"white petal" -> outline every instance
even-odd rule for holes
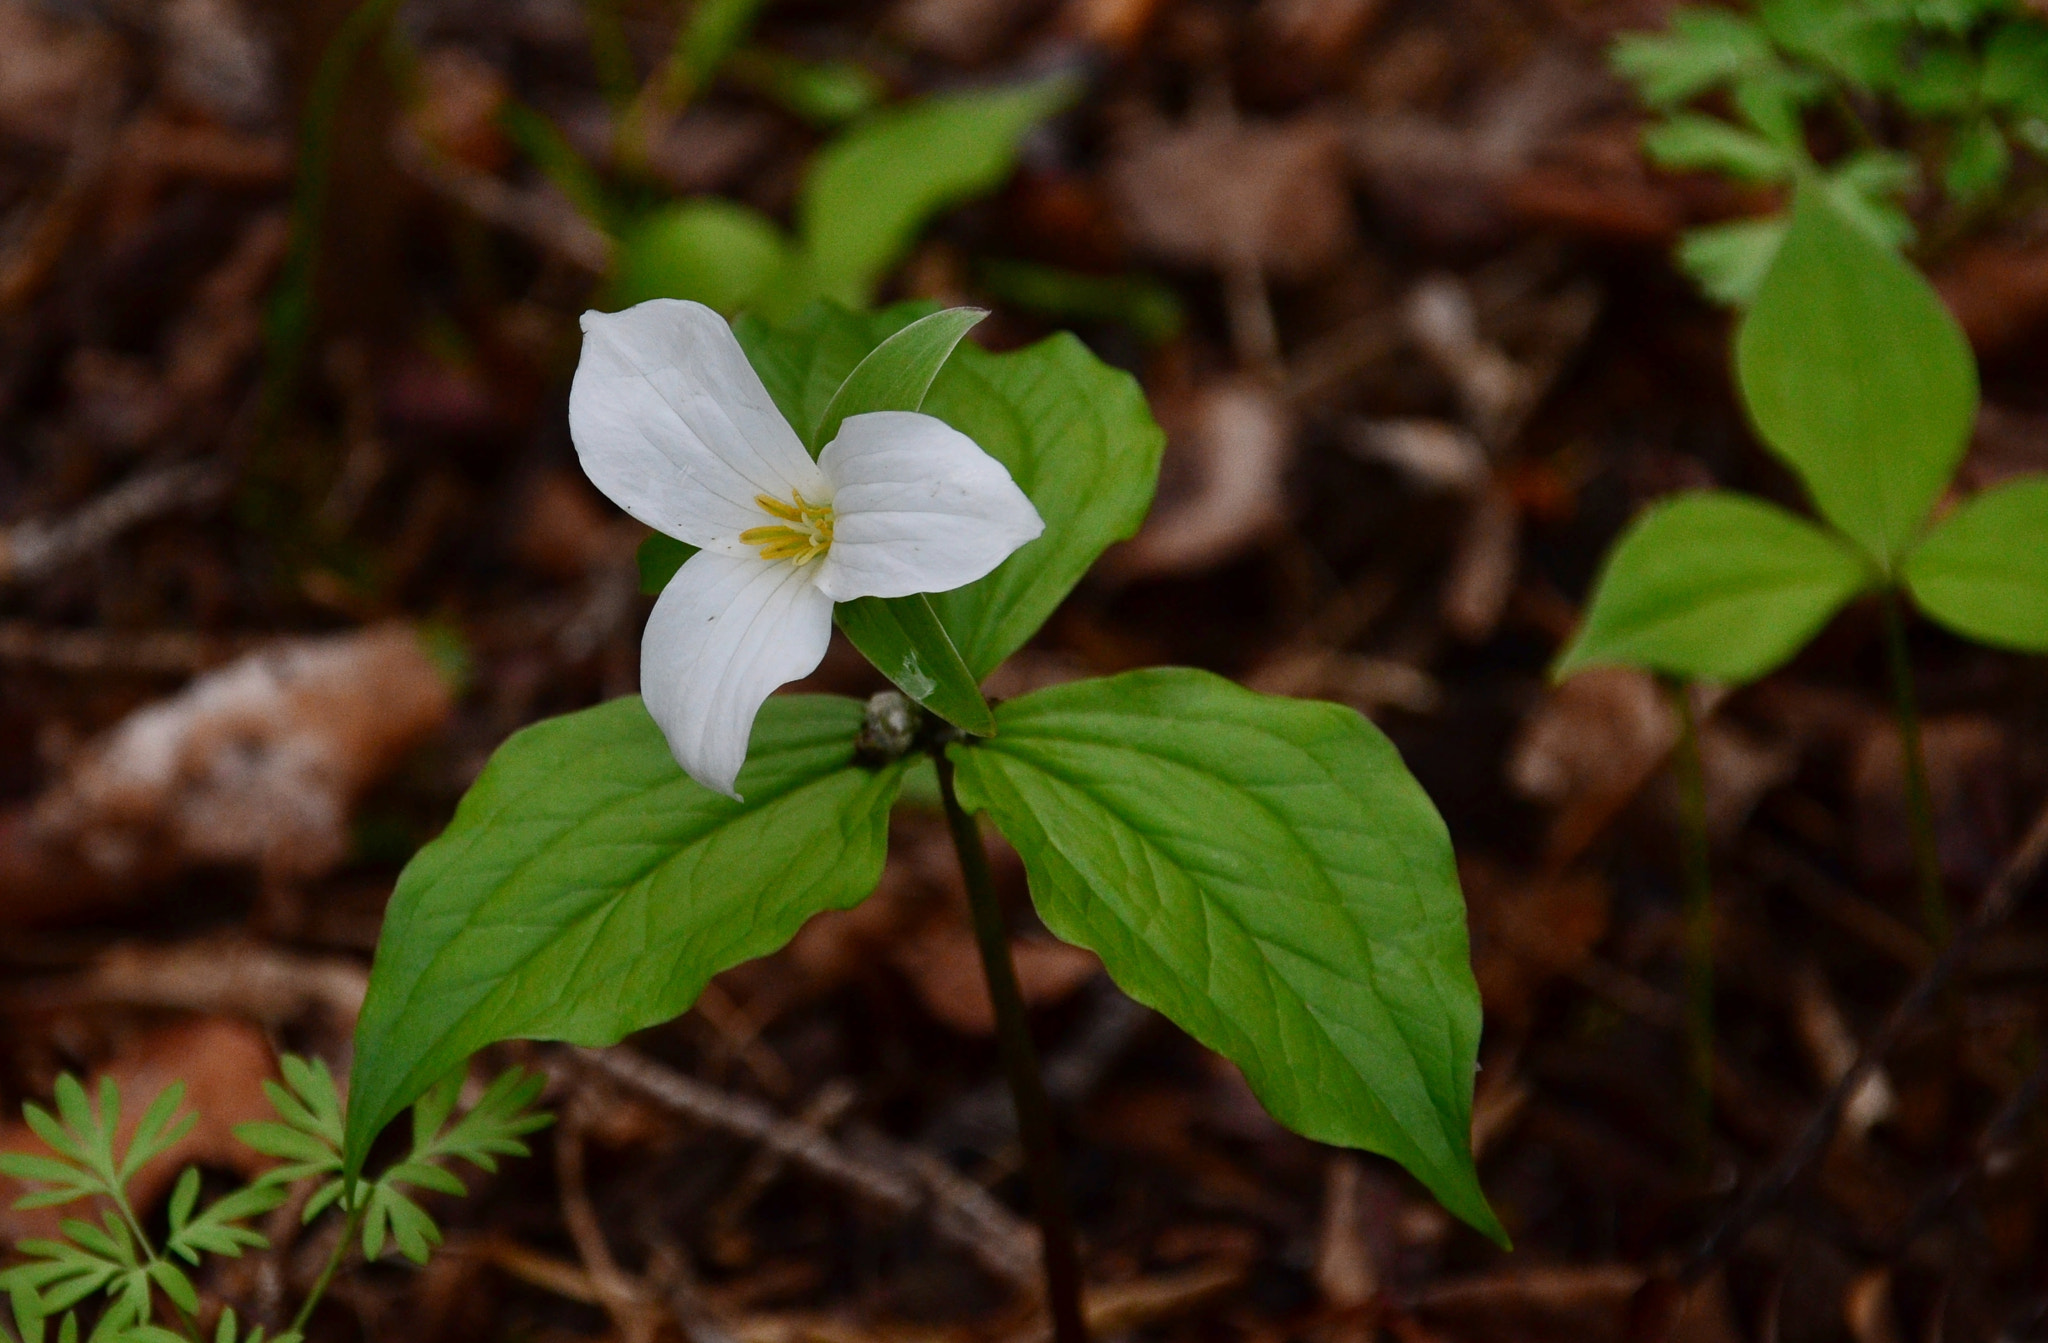
[[[1018,548],[1043,533],[1043,521],[1004,467],[966,436],[932,416],[908,412],[875,412],[848,417],[818,460],[833,490],[834,538],[815,582],[836,601],[947,591],[982,578]]]
[[[771,399],[724,319],[704,305],[680,300],[651,300],[616,314],[584,313],[584,344],[569,396],[571,434],[584,470],[597,487],[629,514],[657,530],[694,545],[731,554],[752,553],[735,539],[739,532],[767,521],[754,498],[764,493],[786,501],[796,490],[815,500],[825,492],[823,476]]]
[[[830,637],[832,602],[815,585],[811,572],[786,563],[728,556],[707,550],[689,558],[663,591],[651,612],[642,643],[641,693],[683,771],[707,788],[737,799],[734,783],[745,759],[753,722],[762,703],[775,689],[814,670],[823,658]]]

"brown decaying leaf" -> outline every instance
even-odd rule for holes
[[[351,809],[359,795],[444,722],[454,702],[449,681],[410,627],[393,625],[344,636],[286,641],[202,677],[177,696],[140,710],[84,749],[65,774],[35,805],[25,837],[46,859],[40,873],[27,844],[8,853],[19,864],[0,917],[21,922],[65,914],[71,901],[49,882],[83,870],[109,889],[121,889],[202,863],[248,864],[273,882],[301,881],[330,871],[348,852]]]
[[[1264,388],[1251,382],[1227,382],[1204,388],[1191,403],[1185,433],[1171,437],[1161,500],[1138,537],[1110,553],[1104,568],[1110,577],[1129,579],[1198,571],[1237,557],[1281,526],[1288,516],[1282,483],[1293,453],[1294,429],[1286,409]]]
[[[1109,166],[1108,185],[1134,247],[1174,264],[1223,270],[1250,262],[1278,281],[1304,281],[1325,270],[1346,251],[1355,226],[1342,171],[1341,140],[1334,128],[1306,118],[1283,123],[1198,122],[1178,129],[1156,128],[1134,134]]]

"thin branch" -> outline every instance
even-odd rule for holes
[[[1975,913],[1866,1044],[1855,1063],[1841,1076],[1792,1146],[1710,1230],[1680,1270],[1679,1280],[1695,1284],[1708,1274],[1751,1227],[1767,1214],[1824,1152],[1851,1097],[1910,1028],[1928,1014],[1987,935],[2011,915],[2048,858],[2048,807],[2042,808],[2021,843],[1991,880]]]
[[[937,1233],[971,1255],[988,1273],[1017,1288],[1037,1290],[1036,1238],[1022,1221],[988,1193],[945,1167],[950,1179],[937,1174],[927,1155],[877,1137],[862,1143],[858,1153],[814,1128],[786,1119],[756,1101],[714,1088],[620,1047],[608,1050],[575,1049],[572,1055],[586,1067],[702,1125],[756,1142],[790,1163],[848,1191],[872,1205],[900,1217],[927,1212]]]

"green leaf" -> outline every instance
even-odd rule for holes
[[[1716,170],[1747,182],[1777,182],[1789,179],[1800,165],[1800,158],[1769,138],[1705,114],[1683,112],[1646,131],[1643,144],[1650,158],[1662,167],[1679,170]]]
[[[1823,192],[1801,189],[1787,237],[1736,337],[1736,363],[1745,403],[1762,440],[1800,475],[1821,513],[1890,573],[1914,539],[1965,450],[1978,399],[1975,364],[1966,339],[1930,285],[1902,259],[1849,222]]]
[[[644,595],[657,597],[691,555],[697,554],[698,548],[661,533],[654,533],[642,541],[636,551],[639,591]]]
[[[2011,152],[2003,131],[1990,116],[1980,116],[1955,128],[1944,166],[1943,181],[1949,194],[1963,201],[1975,200],[1991,194],[2003,185],[2011,170]]]
[[[764,48],[754,48],[735,53],[726,63],[725,74],[731,81],[748,87],[777,102],[797,116],[819,127],[836,127],[872,111],[887,93],[884,81],[863,66],[849,62],[810,62]]]
[[[834,620],[860,652],[906,695],[967,732],[984,736],[994,731],[994,719],[979,689],[979,678],[966,662],[925,594],[893,599],[863,598],[835,605]]]
[[[1644,101],[1655,107],[1671,106],[1692,98],[1730,80],[1748,68],[1776,59],[1768,41],[1753,21],[1720,8],[1686,7],[1672,11],[1669,34],[1631,33],[1616,39],[1608,55],[1613,69],[1635,83]]]
[[[1784,238],[1790,221],[1780,215],[1699,227],[1682,234],[1677,251],[1679,263],[1709,298],[1728,306],[1742,306],[1752,301]]]
[[[1902,54],[1911,37],[1911,25],[1903,19],[1862,4],[1814,0],[1765,0],[1756,7],[1759,19],[1772,40],[1789,52],[1839,75],[1858,88],[1867,90],[1891,87],[1902,73]]]
[[[935,97],[878,113],[822,149],[809,169],[796,206],[803,278],[782,300],[792,309],[816,296],[863,307],[927,221],[937,212],[991,191],[1010,175],[1019,143],[1033,126],[1071,103],[1080,91],[1075,81],[1061,78],[1015,87]]]
[[[390,904],[357,1031],[345,1150],[350,1171],[359,1171],[374,1135],[431,1084],[484,1044],[517,1036],[603,1045],[683,1012],[719,970],[779,948],[813,912],[856,904],[872,890],[882,868],[889,805],[903,770],[900,764],[873,771],[854,764],[854,738],[864,718],[861,704],[831,697],[777,696],[761,709],[739,785],[744,804],[714,794],[684,777],[637,696],[544,722],[517,733],[499,749],[458,808],[450,828],[407,865]]]
[[[774,222],[746,206],[716,197],[703,197],[674,204],[639,217],[621,231],[606,306],[616,311],[656,297],[699,301],[729,316],[760,301],[785,274],[790,262],[790,244]]]
[[[816,425],[806,434],[806,445],[814,456],[835,438],[843,421],[852,415],[880,411],[919,411],[931,386],[968,331],[987,316],[986,310],[960,306],[928,314],[892,333],[863,357],[839,386]]]
[[[1986,47],[1981,86],[1982,96],[1989,102],[2035,118],[2048,117],[2048,25],[2020,18],[2005,24],[1994,33]]]
[[[1907,558],[1904,577],[1917,603],[1929,616],[1964,636],[1990,644],[2033,652],[2048,652],[2048,476],[2029,476],[1977,494],[1945,517]]]
[[[1942,45],[1924,50],[1915,64],[1905,71],[1892,90],[1907,110],[1923,118],[1957,115],[1968,110],[1976,100],[1980,78],[1976,61],[1970,53],[1958,46]]]
[[[857,364],[890,335],[938,309],[935,304],[916,302],[898,304],[874,313],[857,313],[833,302],[814,302],[795,317],[771,322],[757,315],[744,315],[733,323],[734,332],[775,403],[803,440],[809,442],[832,399]]]
[[[155,1097],[141,1119],[117,1171],[117,1179],[124,1185],[151,1159],[166,1150],[190,1131],[199,1116],[190,1114],[174,1125],[177,1110],[183,1099],[185,1088],[183,1082],[174,1082]]]
[[[1381,1152],[1403,1163],[1453,1212],[1497,1240],[1505,1236],[1477,1183],[1468,1138],[1481,1016],[1451,845],[1441,820],[1388,741],[1357,712],[1333,704],[1260,696],[1205,672],[1160,668],[1047,689],[998,706],[998,736],[951,749],[963,803],[990,814],[1024,859],[1035,905],[1054,934],[1095,951],[1119,986],[1238,1064],[1263,1102],[1285,1124],[1314,1139]]]
[[[923,409],[967,434],[1005,466],[1041,514],[1047,530],[978,582],[929,598],[965,662],[977,677],[984,677],[1035,634],[1109,544],[1135,534],[1151,504],[1165,440],[1135,379],[1104,364],[1071,334],[1061,333],[1022,350],[996,355],[969,344],[960,348],[933,385]]]
[[[1857,551],[1837,537],[1769,503],[1728,492],[1696,492],[1659,502],[1635,520],[1611,550],[1590,599],[1583,625],[1553,671],[1558,680],[1591,665],[1623,665],[1683,676],[1735,682],[1757,679],[1793,656],[1841,606],[1869,586],[1876,575]]]
[[[552,1117],[530,1108],[545,1086],[545,1075],[513,1069],[499,1076],[467,1114],[445,1130],[437,1130],[424,1142],[416,1142],[412,1160],[416,1162],[458,1157],[488,1172],[497,1170],[496,1156],[528,1156],[529,1149],[522,1136],[552,1124]]]

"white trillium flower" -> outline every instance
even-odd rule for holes
[[[1000,462],[945,422],[917,412],[878,412],[849,416],[814,461],[771,399],[725,320],[695,302],[655,299],[616,314],[584,313],[584,345],[570,394],[570,428],[582,468],[597,487],[636,520],[699,549],[679,570],[655,603],[642,642],[641,693],[681,767],[697,782],[732,798],[758,708],[775,689],[816,669],[827,649],[834,602],[947,591],[980,579],[1044,529],[1037,511]]]

